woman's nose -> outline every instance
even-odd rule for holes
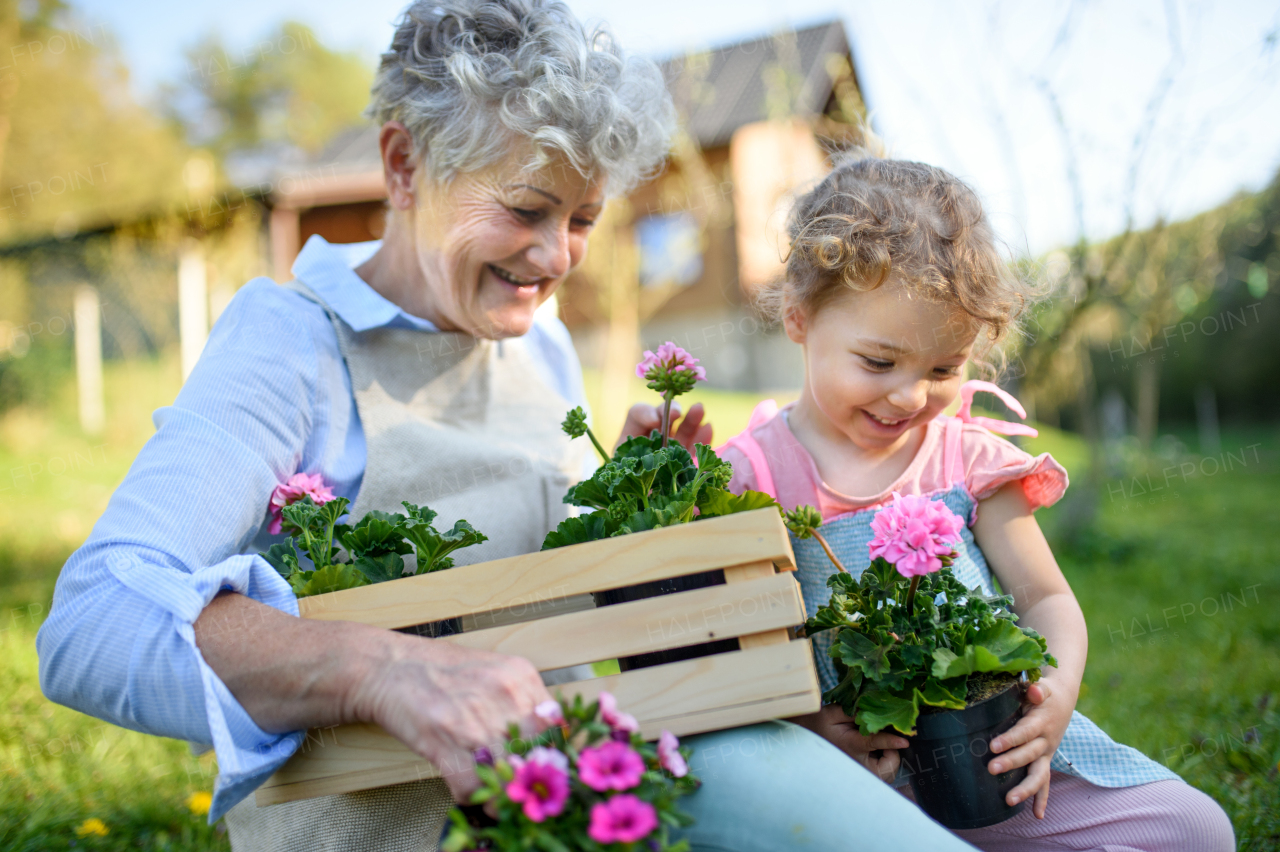
[[[567,274],[571,266],[570,245],[570,237],[567,224],[548,224],[547,228],[540,229],[538,237],[529,252],[528,258],[546,277],[557,278]]]

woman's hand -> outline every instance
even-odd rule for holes
[[[534,707],[552,699],[533,664],[523,658],[475,650],[436,640],[391,633],[384,661],[356,683],[349,699],[352,717],[377,724],[439,769],[455,800],[464,803],[478,786],[474,754],[483,747],[498,755],[505,743],[508,724],[519,723],[523,735],[531,735],[546,727],[534,717]]]
[[[991,751],[999,756],[988,763],[990,774],[999,774],[1021,766],[1029,766],[1027,777],[1006,795],[1006,802],[1012,806],[1034,794],[1033,812],[1037,818],[1043,819],[1046,811],[1050,781],[1050,761],[1065,733],[1076,703],[1076,695],[1048,675],[1037,682],[1029,685],[1024,696],[1024,715],[1012,728],[991,741]]]
[[[853,719],[845,714],[838,704],[824,705],[819,712],[793,718],[789,720],[812,731],[835,745],[886,783],[892,781],[898,770],[901,759],[897,750],[908,747],[908,742],[905,738],[890,731],[883,731],[868,737],[862,735]]]
[[[357,722],[375,723],[439,769],[454,798],[464,802],[478,785],[474,770],[474,751],[485,746],[496,754],[504,744],[508,725],[515,722],[526,735],[545,727],[533,714],[538,704],[551,698],[534,666],[525,659],[486,652],[351,622],[301,619],[239,594],[222,592],[205,609],[195,623],[196,640],[202,656],[261,729],[279,733]]]
[[[696,403],[691,407],[687,416],[676,425],[680,417],[680,408],[678,402],[673,402],[671,408],[671,437],[692,453],[695,442],[710,445],[712,438],[712,427],[710,423],[703,423],[704,409],[702,403]],[[647,437],[653,430],[661,429],[661,419],[662,407],[637,403],[630,409],[620,437],[614,446],[615,449],[629,437]]]

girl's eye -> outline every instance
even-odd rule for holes
[[[876,359],[865,356],[860,356],[867,367],[873,370],[880,371],[888,370],[893,367],[893,362]]]
[[[955,366],[947,366],[945,367],[937,367],[934,371],[937,376],[941,378],[951,378],[959,375],[960,368]]]

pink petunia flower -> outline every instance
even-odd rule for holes
[[[645,770],[643,759],[628,745],[613,741],[607,741],[600,745],[583,749],[578,762],[579,778],[586,785],[599,792],[611,790],[628,790],[638,785]]]
[[[592,806],[588,837],[600,844],[621,843],[631,843],[644,838],[658,826],[656,812],[652,805],[630,794],[622,794]]]
[[[511,763],[515,769],[514,779],[506,785],[506,793],[512,801],[523,804],[523,811],[530,820],[539,823],[562,812],[569,795],[570,785],[568,772],[569,762],[564,754],[555,749],[540,746],[532,749],[524,759],[512,755]]]
[[[875,535],[869,544],[870,558],[882,557],[895,566],[897,572],[906,578],[939,571],[943,564],[940,558],[954,554],[954,545],[960,542],[963,521],[943,503],[921,495],[901,495],[894,491],[892,504],[879,509],[870,524]]]
[[[663,729],[659,739],[657,749],[661,766],[677,778],[684,777],[688,772],[688,764],[679,750],[679,740],[670,732]]]
[[[645,350],[642,359],[637,366],[636,373],[639,378],[654,378],[647,374],[656,367],[662,370],[674,372],[692,371],[696,380],[706,380],[705,368],[698,366],[699,360],[672,342],[668,341],[660,345],[656,353],[650,350]]]
[[[615,732],[621,731],[629,733],[639,730],[638,722],[633,715],[618,711],[615,697],[610,692],[601,692],[598,697],[599,705],[602,718]]]
[[[272,535],[279,534],[282,530],[282,508],[309,496],[318,505],[322,505],[336,498],[329,486],[325,485],[321,474],[296,473],[283,484],[279,485],[273,490],[270,500],[270,512],[272,520],[268,530]]]

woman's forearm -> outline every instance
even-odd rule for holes
[[[360,721],[351,700],[352,686],[363,667],[366,672],[387,656],[387,641],[398,635],[360,624],[300,619],[239,594],[222,592],[203,611],[193,627],[202,656],[261,729],[275,733]]]

